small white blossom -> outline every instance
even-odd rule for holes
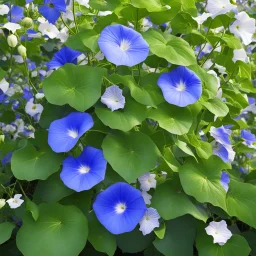
[[[249,61],[249,59],[247,55],[245,50],[243,48],[241,49],[234,50],[233,55],[234,53],[232,60],[234,62],[236,62],[238,60],[242,61],[246,63],[250,62]]]
[[[215,67],[217,68],[219,73],[222,74],[226,74],[226,68],[223,66],[219,65],[215,63]]]
[[[199,25],[203,24],[208,18],[212,16],[212,14],[210,13],[206,13],[204,12],[203,14],[199,16],[194,18],[195,17],[191,17],[195,20],[196,20]]]
[[[10,9],[9,8],[7,5],[1,4],[0,7],[0,15],[4,15],[8,14]]]
[[[11,133],[11,134],[15,132],[16,131],[16,127],[12,125],[8,124],[3,127],[2,128],[3,133],[4,132]]]
[[[212,14],[212,18],[215,18],[216,16],[230,12],[231,10],[235,10],[237,8],[236,6],[231,4],[229,0],[208,0],[206,8],[207,11]]]
[[[31,116],[33,117],[34,116],[38,114],[41,114],[43,110],[43,106],[40,104],[36,104],[33,102],[33,98],[31,99],[27,102],[27,103],[25,107],[25,112]]]
[[[56,26],[48,22],[44,22],[46,23],[41,23],[38,28],[38,29],[43,35],[47,35],[50,39],[56,38],[59,33],[59,31]]]
[[[214,64],[211,59],[209,59],[204,63],[203,68],[208,69],[211,67],[212,67],[213,63]]]
[[[219,222],[217,222],[213,221],[208,224],[210,225],[205,228],[207,234],[213,236],[214,240],[213,243],[217,243],[222,246],[223,245],[232,237],[232,233],[230,231],[227,227],[227,225],[225,221],[223,220]]]
[[[237,37],[241,38],[243,42],[245,45],[249,45],[252,41],[253,34],[255,33],[255,20],[254,18],[250,18],[247,13],[243,11],[239,13],[235,16],[236,20],[230,27],[230,32],[234,34]]]
[[[44,93],[38,93],[35,95],[36,99],[41,99],[45,97]]]
[[[18,24],[10,22],[6,23],[3,27],[5,28],[13,33],[17,32],[15,31],[22,28],[21,27],[19,24]]]
[[[113,13],[110,11],[99,11],[98,14],[98,16],[105,16],[110,15]]]
[[[6,93],[9,88],[9,84],[5,79],[4,77],[0,82],[0,89],[4,92],[2,93]]]
[[[145,204],[150,205],[151,203],[152,196],[145,191],[142,191],[142,196],[144,200]]]
[[[69,30],[65,27],[62,29],[61,30],[58,34],[56,38],[57,38],[58,40],[59,38],[62,43],[66,42],[69,36],[68,31]]]
[[[86,8],[90,8],[89,4],[89,0],[74,0],[79,4],[85,6]]]
[[[147,18],[144,18],[142,22],[142,24],[141,31],[145,32],[146,31],[152,27],[153,27],[153,23]]]
[[[140,183],[140,187],[142,191],[149,191],[151,187],[152,188],[156,188],[156,181],[155,179],[156,175],[154,174],[147,173],[143,175],[138,178],[138,179]]]
[[[100,50],[95,56],[95,58],[99,61],[104,59],[104,55]]]
[[[34,71],[31,72],[31,77],[37,77],[38,73],[35,69]]]
[[[138,230],[142,231],[143,235],[146,235],[150,233],[155,229],[153,228],[159,227],[160,224],[159,223],[160,215],[158,213],[156,209],[152,208],[148,208],[145,214],[139,223],[140,225],[140,229]]]
[[[6,201],[9,205],[10,207],[10,208],[14,209],[20,207],[21,205],[24,201],[25,200],[19,199],[23,196],[21,194],[17,194],[13,197],[15,198],[11,198]]]
[[[16,63],[24,63],[24,58],[23,60],[22,56],[18,55],[13,55],[13,59],[14,58]]]
[[[116,85],[111,85],[113,86],[108,87],[105,91],[101,98],[101,102],[106,105],[107,105],[107,107],[113,111],[120,109],[120,108],[123,109],[125,105],[125,98],[122,94],[122,90]]]

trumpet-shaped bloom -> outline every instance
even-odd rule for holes
[[[159,227],[159,223],[160,215],[158,213],[156,209],[152,208],[148,208],[143,217],[139,223],[140,225],[140,229],[138,230],[142,231],[143,235],[146,235],[150,233],[155,229],[153,228]]]
[[[64,47],[54,54],[54,56],[51,61],[47,64],[47,66],[49,70],[56,69],[62,66],[67,63],[70,63],[77,64],[77,58],[80,54],[81,56],[81,52],[68,48],[70,47],[65,46]]]
[[[38,30],[43,34],[41,35],[45,35],[52,39],[57,37],[57,36],[59,33],[59,31],[56,26],[50,23],[46,22],[45,23],[41,23],[38,28]]]
[[[12,32],[13,33],[17,32],[15,31],[22,28],[21,27],[19,24],[18,24],[10,22],[6,23],[5,23],[3,27]]]
[[[147,58],[149,51],[149,47],[147,43],[139,33],[132,29],[118,24],[116,25],[111,25],[104,28],[100,35],[98,42],[100,49],[103,53],[107,59],[107,60],[117,65],[133,66],[142,62]]]
[[[147,209],[143,198],[140,191],[136,189],[127,183],[120,182],[112,185],[98,195],[93,205],[93,208],[98,219],[103,226],[110,232],[114,234],[119,234],[132,231],[143,217]]]
[[[20,20],[24,18],[24,13],[23,15],[24,9],[24,8],[17,6],[12,6],[11,11],[9,16],[8,14],[8,20],[11,22],[16,23],[20,21]]]
[[[230,133],[231,135],[231,131],[222,126],[217,128],[212,126],[210,129],[210,133],[212,137],[214,137],[216,141],[225,146],[230,145],[231,145],[231,144],[229,137]]]
[[[7,5],[1,4],[0,7],[0,14],[1,16],[4,15],[8,14],[10,9],[9,8]]]
[[[242,130],[241,132],[241,136],[244,141],[244,144],[251,148],[255,148],[255,145],[253,145],[256,141],[256,136],[250,132],[245,130]]]
[[[138,179],[140,183],[140,189],[143,191],[149,191],[151,187],[152,188],[156,188],[156,178],[155,180],[156,175],[154,174],[147,173],[145,174],[140,176]]]
[[[219,222],[217,222],[213,221],[209,223],[209,224],[205,229],[207,234],[213,236],[214,240],[213,243],[217,243],[222,246],[223,245],[232,237],[232,233],[230,231],[227,227],[227,225],[225,221],[223,220]]]
[[[161,74],[157,82],[163,93],[165,100],[169,103],[180,107],[184,107],[191,104],[195,103],[200,97],[202,93],[202,86],[201,81],[197,75],[192,71],[185,67],[180,66],[169,72]]]
[[[221,184],[225,190],[227,192],[229,188],[229,185],[228,185],[230,181],[230,177],[229,177],[228,173],[227,173],[223,171],[222,170],[221,178],[220,180]]]
[[[151,203],[152,196],[145,191],[142,191],[142,194],[145,204],[150,205]]]
[[[242,48],[243,49],[234,50],[233,55],[232,61],[235,62],[238,60],[242,61],[246,63],[250,62],[249,61],[249,59],[247,55],[245,50]]]
[[[10,208],[14,209],[19,207],[24,201],[25,200],[19,199],[23,196],[21,194],[17,194],[12,198],[8,199],[6,202],[9,204]]]
[[[240,38],[245,45],[249,45],[252,41],[253,34],[255,33],[255,19],[249,17],[247,13],[243,11],[239,13],[235,16],[236,20],[230,27],[230,32],[234,34],[236,36]]]
[[[54,152],[60,153],[61,152],[67,152],[73,148],[76,144],[80,137],[87,131],[93,127],[94,123],[92,118],[90,114],[78,112],[74,112],[61,119],[56,120],[52,122],[49,128],[48,139],[48,143]]]
[[[234,160],[235,156],[235,152],[232,147],[231,145],[227,145],[223,146],[222,144],[218,143],[216,143],[215,147],[213,149],[213,154],[218,156],[225,162],[230,162],[230,163]]]
[[[230,12],[231,10],[235,10],[237,8],[236,6],[231,4],[229,0],[208,0],[206,8],[207,11],[212,14],[212,18],[215,18],[216,16]]]
[[[108,87],[105,91],[101,98],[101,102],[107,106],[112,111],[114,111],[121,108],[122,109],[124,108],[125,104],[125,98],[122,94],[122,90],[117,86],[115,85],[111,85],[113,86]]]
[[[44,6],[39,7],[39,13],[43,15],[49,22],[53,24],[57,21],[61,14],[61,12],[66,12],[66,5],[64,0],[44,0]]]
[[[70,188],[78,192],[91,189],[94,186],[102,181],[105,177],[107,162],[104,158],[102,150],[97,149],[89,146],[86,146],[80,156],[76,158],[69,156],[64,160],[63,164],[63,168],[60,176],[65,185]]]

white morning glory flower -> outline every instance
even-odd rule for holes
[[[34,116],[38,114],[41,114],[43,110],[43,106],[40,104],[34,104],[33,99],[34,98],[30,99],[27,103],[25,107],[25,112],[31,116],[33,117]]]
[[[13,197],[15,198],[11,198],[6,201],[9,205],[10,207],[10,208],[14,209],[20,207],[21,205],[24,201],[25,200],[19,199],[23,196],[21,194],[17,194]]]
[[[110,11],[99,11],[98,14],[98,16],[105,16],[110,15],[113,13]]]
[[[6,93],[6,92],[9,88],[9,84],[5,79],[4,77],[0,82],[0,89],[4,92],[2,93]]]
[[[225,221],[223,220],[219,222],[217,222],[213,221],[209,223],[209,224],[205,229],[207,234],[213,236],[214,240],[213,243],[217,243],[222,246],[223,245],[232,237],[232,233],[230,231],[227,227],[227,225]]]
[[[250,62],[249,61],[249,59],[247,55],[245,50],[243,48],[241,49],[234,50],[233,55],[234,53],[232,60],[234,62],[236,62],[238,60],[242,61],[246,63]]]
[[[10,10],[8,6],[3,4],[1,5],[0,6],[0,15],[4,15],[8,14],[9,10]]]
[[[74,0],[79,4],[85,6],[86,8],[90,8],[89,4],[89,0]]]
[[[216,16],[230,12],[232,10],[237,8],[236,6],[231,4],[229,0],[208,0],[208,2],[206,8],[207,11],[212,14],[212,18],[215,18]]]
[[[152,196],[145,191],[142,191],[142,196],[144,200],[145,204],[150,205],[151,203]]]
[[[196,20],[199,25],[200,25],[205,22],[208,18],[212,16],[212,14],[210,13],[206,13],[204,12],[203,14],[197,17],[191,17],[195,20]]]
[[[243,11],[239,13],[235,16],[236,20],[230,27],[230,32],[234,34],[237,37],[241,38],[242,42],[246,45],[249,45],[252,41],[253,34],[255,33],[255,19],[249,17],[247,13]]]
[[[156,181],[155,179],[156,175],[154,174],[147,173],[143,175],[138,178],[138,179],[140,183],[140,187],[142,191],[149,191],[151,187],[152,188],[156,188]]]
[[[6,23],[3,27],[5,28],[13,33],[17,32],[15,31],[22,28],[21,27],[19,24],[18,24],[10,22]]]
[[[56,38],[59,33],[59,31],[55,25],[48,23],[50,22],[44,22],[46,23],[41,23],[38,28],[38,29],[43,35],[47,35],[50,39]]]
[[[143,217],[139,223],[140,225],[140,229],[138,230],[142,231],[143,235],[146,235],[150,233],[155,229],[153,228],[159,227],[160,224],[159,223],[160,216],[157,211],[156,209],[152,208],[148,208]]]
[[[107,106],[112,111],[114,111],[121,108],[122,109],[124,108],[125,104],[125,98],[122,94],[122,90],[117,86],[115,85],[111,85],[113,86],[108,87],[105,91],[101,98],[101,102]]]

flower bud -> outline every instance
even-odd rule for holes
[[[3,208],[6,203],[5,199],[0,199],[0,209]]]
[[[31,18],[27,17],[25,17],[22,21],[22,25],[24,28],[28,28],[32,27],[33,23],[33,20]]]
[[[16,36],[12,34],[7,37],[7,41],[9,46],[14,48],[18,44],[18,40]]]
[[[18,48],[18,52],[23,58],[24,59],[25,59],[27,55],[26,52],[26,48],[22,45],[21,44]]]
[[[0,137],[0,145],[3,141],[4,143],[5,137],[5,135],[1,134]]]

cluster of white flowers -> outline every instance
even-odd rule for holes
[[[15,209],[21,206],[24,201],[25,200],[21,199],[22,195],[21,194],[17,194],[15,195],[14,196],[14,197],[7,200],[3,199],[0,199],[0,209],[4,207],[6,203],[6,201],[11,209]]]

